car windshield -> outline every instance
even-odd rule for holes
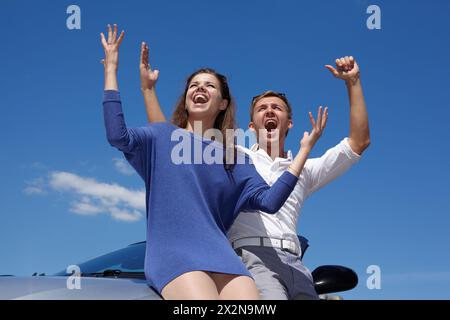
[[[99,274],[113,270],[119,273],[134,273],[144,275],[145,244],[145,242],[135,243],[127,247],[104,255],[87,261],[78,265],[82,274],[82,275]],[[71,274],[64,270],[53,275],[55,276],[68,276]]]

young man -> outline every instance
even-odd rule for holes
[[[296,187],[280,211],[274,215],[249,211],[241,212],[227,234],[232,245],[254,278],[262,299],[318,299],[310,271],[302,264],[300,244],[297,235],[297,220],[304,202],[310,195],[343,173],[359,160],[360,156],[370,143],[368,118],[361,85],[359,67],[353,57],[345,57],[336,60],[336,68],[329,65],[325,66],[335,77],[345,81],[350,101],[350,135],[319,158],[307,160]],[[258,143],[249,149],[240,148],[250,156],[257,170],[269,185],[273,184],[291,164],[293,159],[291,151],[285,151],[285,138],[293,124],[291,106],[284,94],[268,91],[253,98],[250,112],[251,120],[249,128],[255,131]],[[150,122],[165,121],[157,100],[154,87],[159,73],[151,70],[148,61],[148,47],[143,43],[141,50],[141,83],[148,116]]]

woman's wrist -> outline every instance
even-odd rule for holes
[[[288,168],[287,170],[292,174],[298,177],[299,177],[300,173],[299,171],[295,169],[293,165],[291,164]]]
[[[118,69],[118,65],[105,65],[104,72],[105,70],[105,74],[117,74]]]
[[[110,71],[108,72],[105,71],[105,77],[104,90],[114,90],[118,91],[118,87],[117,74],[113,72]]]

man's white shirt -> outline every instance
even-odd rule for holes
[[[297,236],[297,221],[305,200],[313,193],[346,171],[355,163],[360,160],[360,156],[352,150],[348,142],[348,138],[344,138],[338,145],[326,151],[326,153],[319,158],[308,159],[299,177],[298,183],[281,209],[276,214],[268,214],[261,211],[244,211],[240,213],[229,230],[227,235],[231,242],[244,238],[255,237],[268,237],[272,238],[290,240],[294,242],[300,253],[300,245]],[[266,182],[270,186],[287,170],[293,159],[291,150],[287,152],[287,158],[275,158],[275,161],[262,149],[256,144],[249,149],[238,145],[238,150],[246,153],[250,157],[258,172]]]

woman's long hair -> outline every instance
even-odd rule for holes
[[[186,109],[186,97],[190,82],[196,75],[204,73],[214,75],[218,80],[220,84],[220,90],[222,98],[228,101],[228,104],[225,110],[221,110],[215,120],[213,128],[220,130],[222,134],[223,141],[218,141],[224,144],[225,148],[225,153],[230,151],[229,148],[233,148],[234,156],[234,160],[236,157],[234,138],[234,130],[236,129],[235,112],[235,105],[234,100],[230,93],[230,91],[226,77],[223,75],[210,68],[201,68],[190,75],[186,82],[184,93],[180,96],[171,119],[171,123],[181,128],[186,128],[188,123],[188,113]],[[233,132],[233,137],[227,137],[227,128],[228,129],[234,129],[228,132],[228,133]],[[226,165],[227,169],[231,167]]]

